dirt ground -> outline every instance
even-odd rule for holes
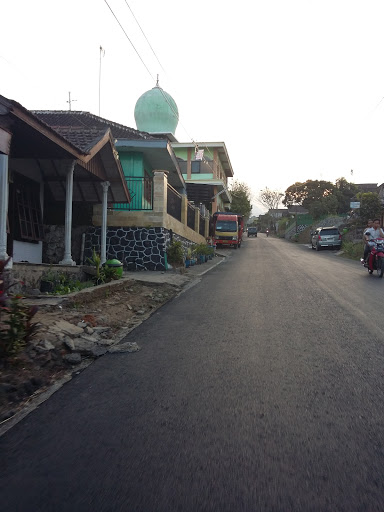
[[[33,303],[39,305],[39,310],[33,320],[38,323],[38,332],[19,354],[0,366],[0,426],[9,420],[29,402],[46,390],[56,381],[71,373],[79,371],[79,367],[68,363],[65,356],[72,353],[65,341],[65,335],[59,332],[54,333],[52,328],[59,321],[67,321],[74,326],[83,324],[90,334],[98,328],[107,328],[103,336],[109,338],[108,342],[116,341],[139,324],[165,303],[171,299],[180,291],[179,287],[164,283],[157,284],[127,280],[93,288],[64,298],[52,298],[52,304],[46,304],[51,300],[35,298]],[[81,362],[85,363],[93,357],[81,354]]]

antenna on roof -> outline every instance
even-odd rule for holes
[[[71,92],[68,93],[69,97],[69,101],[68,99],[67,102],[69,105],[69,111],[71,111],[72,102],[76,101],[78,100],[75,100],[71,99]]]
[[[100,115],[100,111],[101,93],[101,61],[105,54],[105,50],[103,49],[101,45],[100,46],[99,51],[100,49],[99,66],[99,117]]]
[[[156,88],[157,87],[159,87],[159,74],[157,74]]]

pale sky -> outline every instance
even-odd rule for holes
[[[101,71],[101,116],[134,128],[134,106],[140,95],[155,86],[156,74],[160,74],[160,84],[176,101],[181,116],[176,136],[180,142],[199,141],[225,141],[236,178],[248,184],[256,197],[264,187],[283,191],[296,180],[323,179],[333,181],[342,176],[353,182],[384,182],[384,2],[380,0],[262,0],[197,0],[190,2],[179,0],[107,0],[150,72],[146,69],[119,26],[104,0],[1,0],[2,26],[0,32],[0,94],[17,101],[29,109],[66,110],[69,90],[73,99],[72,109],[99,114],[99,46],[105,49]],[[131,14],[132,9],[161,64],[157,60]]]

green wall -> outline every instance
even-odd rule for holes
[[[113,205],[114,209],[123,210],[139,210],[148,209],[152,206],[144,197],[144,189],[143,182],[139,179],[133,179],[136,178],[142,178],[145,176],[144,169],[148,175],[152,177],[152,170],[145,160],[143,154],[139,152],[119,151],[119,157],[130,193],[131,197],[131,203],[127,204],[121,203],[116,203]]]

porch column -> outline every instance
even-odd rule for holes
[[[70,265],[74,266],[77,264],[72,260],[71,249],[71,242],[72,220],[72,211],[73,189],[73,178],[75,163],[73,160],[69,165],[67,172],[66,181],[66,195],[65,218],[65,242],[64,259],[58,263],[65,265]]]
[[[9,189],[8,180],[8,155],[4,154],[0,154],[0,260],[4,260],[8,259],[7,248],[7,224],[8,202],[8,193]]]
[[[102,212],[101,235],[101,262],[102,264],[106,262],[106,246],[107,224],[107,203],[108,191],[110,184],[109,180],[100,184],[103,190],[102,205]]]

